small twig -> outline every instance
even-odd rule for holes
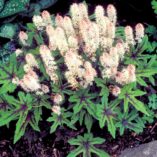
[[[156,122],[150,131],[151,134],[157,125],[157,122]]]

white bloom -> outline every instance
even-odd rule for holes
[[[74,27],[75,28],[79,28],[79,23],[82,19],[81,13],[79,8],[78,4],[75,3],[70,6],[70,11],[72,19],[72,20]]]
[[[37,91],[41,89],[41,86],[39,82],[39,79],[36,73],[32,70],[30,70],[30,71],[26,73],[23,77],[24,78],[19,81],[19,85],[26,91],[28,92],[33,91],[31,92]]]
[[[111,85],[110,84],[109,89],[112,94],[113,95],[117,97],[121,92],[121,88],[115,85],[113,85],[115,86]]]
[[[52,110],[55,114],[60,115],[61,113],[61,107],[56,105],[55,104],[52,108]]]
[[[69,48],[76,50],[78,50],[79,49],[78,42],[77,38],[72,36],[71,35],[68,39],[68,42]]]
[[[69,70],[75,71],[82,65],[83,65],[82,59],[81,56],[80,56],[75,52],[74,52],[71,50],[69,50],[65,55],[64,57],[65,63],[67,66]]]
[[[47,25],[46,28],[46,32],[48,36],[49,40],[49,49],[54,51],[54,49],[55,51],[57,47],[56,38],[55,30],[52,25]]]
[[[38,15],[34,15],[32,20],[33,20],[34,25],[36,26],[38,30],[43,30],[44,26],[45,26],[45,24],[42,17]]]
[[[58,27],[57,27],[55,31],[56,35],[55,38],[56,36],[56,43],[59,50],[61,54],[62,55],[63,55],[67,52],[69,48],[68,49],[68,45],[64,30],[62,28]]]
[[[107,14],[111,22],[113,22],[114,26],[116,23],[117,19],[117,15],[116,10],[114,6],[110,4],[110,5],[107,6]]]
[[[25,31],[20,31],[19,36],[19,38],[21,42],[24,46],[25,46],[29,45],[27,43],[28,37],[27,33],[23,32]]]
[[[31,53],[27,53],[25,57],[25,59],[27,63],[30,67],[34,67],[39,68],[38,64],[35,58]]]
[[[87,5],[86,5],[82,3],[79,4],[79,8],[82,18],[83,19],[89,20],[87,19],[89,19],[88,12]]]
[[[16,58],[17,57],[23,53],[24,52],[20,49],[16,49],[15,54],[16,54]]]
[[[14,77],[12,80],[12,83],[18,85],[19,85],[19,81],[20,81],[18,77]]]
[[[57,15],[55,18],[55,22],[57,27],[59,27],[63,28],[64,23],[63,18],[63,17],[58,14]]]
[[[144,26],[140,23],[136,25],[135,28],[135,33],[136,37],[135,38],[139,44],[141,42],[143,37],[144,37]]]
[[[44,63],[47,74],[49,75],[51,80],[55,82],[59,81],[58,80],[58,77],[56,73],[56,71],[57,67],[53,57],[51,54],[50,50],[49,49],[46,45],[41,45],[40,47],[40,51],[39,49],[41,57]]]
[[[44,94],[45,92],[45,94],[49,92],[49,87],[47,85],[41,84],[41,89]]]
[[[58,105],[62,103],[61,102],[63,101],[63,99],[62,95],[58,94],[56,94],[55,96],[54,94],[53,100],[54,104]]]
[[[134,36],[133,35],[133,31],[132,27],[128,26],[126,26],[125,29],[125,33],[126,43],[128,43],[130,45],[135,45]]]
[[[115,33],[116,29],[114,24],[110,22],[107,26],[107,37],[113,39],[115,38]]]
[[[136,81],[135,66],[130,64],[127,68],[123,68],[121,72],[117,72],[117,73],[115,77],[116,82],[118,82],[120,84],[124,85],[129,83],[134,82]]]
[[[63,20],[63,27],[65,31],[67,37],[72,36],[76,36],[74,28],[72,22],[71,18],[67,16],[65,16]]]
[[[99,5],[97,7],[96,5],[95,12],[96,22],[99,23],[100,23],[104,16],[104,12],[105,12],[103,7]]]
[[[51,16],[49,12],[45,10],[41,13],[43,21],[45,24],[45,25],[52,24]]]
[[[31,69],[32,71],[32,67],[28,64],[25,64],[23,67],[23,68],[26,73],[30,71]]]
[[[117,52],[119,54],[119,58],[122,59],[124,58],[125,51],[124,44],[120,42],[116,44]]]

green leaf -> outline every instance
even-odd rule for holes
[[[146,92],[140,90],[137,90],[129,92],[129,94],[135,96],[135,97],[138,96],[142,96],[146,94]]]
[[[100,157],[110,157],[109,154],[102,150],[98,149],[94,147],[91,147],[91,152],[92,152],[99,156]]]
[[[93,121],[92,117],[88,114],[86,114],[85,117],[85,125],[88,131],[89,132],[90,132],[93,124]]]
[[[97,144],[101,144],[105,142],[105,139],[99,137],[95,137],[97,138],[94,138],[94,140],[90,142],[94,145]]]
[[[107,119],[107,124],[108,130],[111,134],[114,139],[116,134],[116,129],[115,124],[112,117],[111,117]]]
[[[70,152],[70,155],[69,153],[67,157],[75,157],[79,155],[81,152],[82,154],[82,147],[80,146],[74,150]]]
[[[124,98],[124,112],[127,112],[128,111],[129,101],[127,98]]]
[[[157,73],[157,68],[151,68],[147,69],[137,69],[137,70],[136,74],[138,78],[140,76],[143,77],[149,77]]]
[[[147,87],[148,86],[146,82],[145,82],[143,78],[142,80],[142,78],[137,76],[137,82],[142,86]]]
[[[14,136],[14,144],[24,135],[26,127],[27,127],[28,121],[27,122],[28,111],[25,111],[23,114],[22,112],[17,123],[16,124],[16,128]]]
[[[144,103],[138,100],[134,97],[131,96],[129,99],[129,101],[136,109],[149,116],[149,114],[146,109]]]
[[[73,106],[74,114],[78,114],[76,113],[80,112],[84,105],[82,101],[81,105],[80,103],[77,103],[74,107]]]
[[[50,133],[54,133],[59,125],[59,123],[58,122],[54,122],[50,129]]]

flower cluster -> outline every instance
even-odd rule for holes
[[[50,76],[50,79],[54,82],[58,81],[58,77],[56,73],[57,68],[56,65],[56,64],[52,55],[51,54],[50,50],[49,49],[46,45],[41,45],[40,48],[40,54],[45,66],[46,71],[49,76]]]
[[[131,26],[126,26],[124,30],[125,34],[125,40],[119,39],[121,40],[116,40],[116,31],[117,13],[115,8],[112,4],[108,5],[106,11],[102,6],[98,5],[95,9],[95,20],[91,20],[88,14],[88,10],[86,5],[82,3],[78,4],[75,3],[71,5],[70,10],[71,17],[67,16],[62,16],[57,14],[54,21],[51,20],[51,16],[48,11],[44,11],[39,15],[35,15],[33,18],[33,22],[37,30],[44,32],[48,40],[44,44],[39,46],[39,54],[41,59],[44,64],[45,70],[50,79],[53,83],[57,83],[60,80],[56,71],[60,69],[57,65],[56,60],[53,54],[59,51],[60,57],[63,57],[65,69],[61,72],[64,73],[64,77],[73,89],[79,88],[80,86],[85,88],[92,85],[94,81],[95,77],[101,77],[111,79],[117,83],[123,85],[136,81],[136,76],[135,74],[136,70],[135,66],[131,64],[126,66],[122,63],[126,52],[128,53],[131,47],[137,43],[141,42],[144,35],[144,29],[143,25],[139,23],[135,27],[135,34]],[[22,80],[19,81],[22,88],[28,91],[38,91],[39,94],[39,89],[43,92],[42,86],[37,75],[34,70],[34,68],[40,69],[36,59],[32,54],[28,53],[25,58],[26,62],[24,69],[26,73]],[[24,46],[28,46],[27,42],[28,38],[27,33],[21,31],[19,35],[20,40]],[[116,97],[120,92],[120,88],[117,86],[112,86],[111,91]],[[16,52],[18,56],[22,51],[17,50]],[[26,80],[31,80],[28,84]],[[17,80],[13,80],[13,82],[17,82]],[[99,71],[101,71],[98,76]],[[100,64],[96,63],[100,62]]]

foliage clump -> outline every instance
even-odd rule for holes
[[[73,153],[76,155],[82,152],[87,157],[91,152],[100,156],[101,152],[105,156],[108,155],[96,148],[91,144],[101,144],[103,140],[95,141],[90,133],[92,128],[93,124],[99,123],[101,130],[106,126],[111,135],[115,138],[118,131],[123,134],[126,128],[138,133],[142,131],[149,116],[153,119],[152,108],[141,100],[146,93],[145,88],[150,83],[154,84],[154,76],[157,72],[156,55],[147,55],[144,53],[147,48],[148,38],[144,33],[144,26],[140,23],[135,26],[135,31],[131,26],[121,27],[117,25],[117,14],[114,5],[108,5],[106,12],[102,6],[97,6],[93,16],[89,16],[87,7],[84,3],[70,5],[70,16],[65,16],[57,15],[53,20],[48,11],[44,11],[39,15],[34,15],[33,19],[33,23],[27,23],[27,31],[20,31],[19,36],[19,41],[22,47],[15,51],[15,54],[11,55],[9,62],[0,65],[0,91],[1,97],[0,101],[4,105],[0,105],[0,126],[7,125],[12,121],[17,121],[14,142],[17,142],[23,136],[28,124],[36,131],[40,131],[39,123],[42,119],[42,111],[44,107],[50,110],[51,114],[47,121],[53,124],[49,132],[54,133],[58,127],[68,127],[72,129],[78,129],[76,124],[86,127],[88,134],[85,134],[84,138],[80,136],[77,140],[70,140],[69,144],[80,145]],[[87,141],[90,147],[89,152],[83,148],[81,141]]]

